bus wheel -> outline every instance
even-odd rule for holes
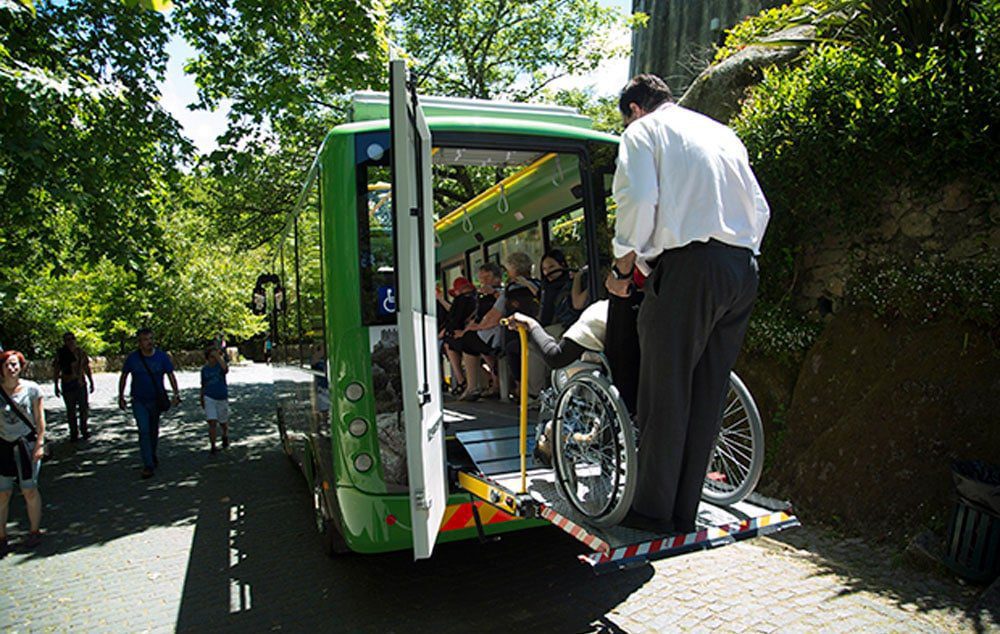
[[[282,449],[286,456],[292,459],[292,450],[286,427],[280,406],[276,412],[277,422]]]

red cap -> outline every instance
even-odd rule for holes
[[[449,291],[449,295],[454,297],[460,294],[467,289],[475,289],[474,285],[465,277],[460,276],[453,281],[452,287]]]

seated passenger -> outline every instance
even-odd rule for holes
[[[460,276],[454,280],[452,288],[447,292],[453,299],[447,318],[443,321],[441,331],[439,335],[443,343],[444,351],[450,363],[452,380],[451,393],[456,396],[464,392],[466,385],[461,360],[461,349],[454,332],[463,330],[475,315],[478,305],[475,286],[466,278]]]
[[[550,368],[561,368],[579,359],[587,351],[604,353],[615,382],[623,401],[630,412],[634,414],[637,400],[639,357],[637,325],[637,308],[641,300],[639,292],[633,292],[630,298],[613,297],[596,302],[583,311],[582,315],[566,332],[559,341],[547,332],[539,322],[529,316],[517,314],[511,316],[509,327],[514,329],[519,322],[528,327],[530,338],[542,359]]]
[[[542,273],[541,290],[541,303],[539,322],[546,332],[555,337],[561,336],[580,316],[581,311],[575,308],[573,298],[575,288],[581,275],[574,276],[562,251],[558,249],[552,249],[541,258],[540,267]],[[548,372],[544,371],[544,362],[533,347],[529,353],[529,395],[534,399],[547,384]],[[520,379],[519,360],[511,358],[511,367],[516,381]]]
[[[509,283],[499,295],[493,305],[477,323],[472,323],[463,331],[456,331],[455,335],[458,340],[463,356],[463,363],[467,385],[465,392],[461,395],[460,400],[474,400],[482,396],[498,396],[499,392],[495,363],[490,364],[492,387],[485,393],[478,388],[478,371],[481,357],[495,357],[502,344],[500,319],[519,311],[528,315],[537,315],[539,306],[538,297],[540,290],[540,283],[529,278],[532,266],[530,257],[523,253],[516,252],[510,254],[505,263],[509,279]]]

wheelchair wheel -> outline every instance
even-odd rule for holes
[[[730,505],[742,501],[754,490],[760,477],[764,460],[764,440],[763,427],[758,410],[749,391],[736,373],[732,371],[723,412],[722,423],[703,486],[702,496],[706,501],[720,505]]]
[[[553,456],[557,485],[564,498],[593,525],[603,527],[617,525],[628,511],[635,491],[637,476],[637,455],[632,423],[616,388],[597,371],[579,373],[567,382],[555,401],[552,432]]]

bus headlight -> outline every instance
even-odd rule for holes
[[[351,435],[359,438],[365,435],[368,430],[368,424],[366,420],[362,418],[354,418],[349,424],[348,430]]]
[[[345,397],[352,402],[358,402],[364,395],[365,391],[363,386],[357,382],[351,382],[345,389]]]
[[[364,473],[371,469],[373,465],[373,459],[369,454],[363,453],[355,457],[354,462],[354,466],[357,471]]]

